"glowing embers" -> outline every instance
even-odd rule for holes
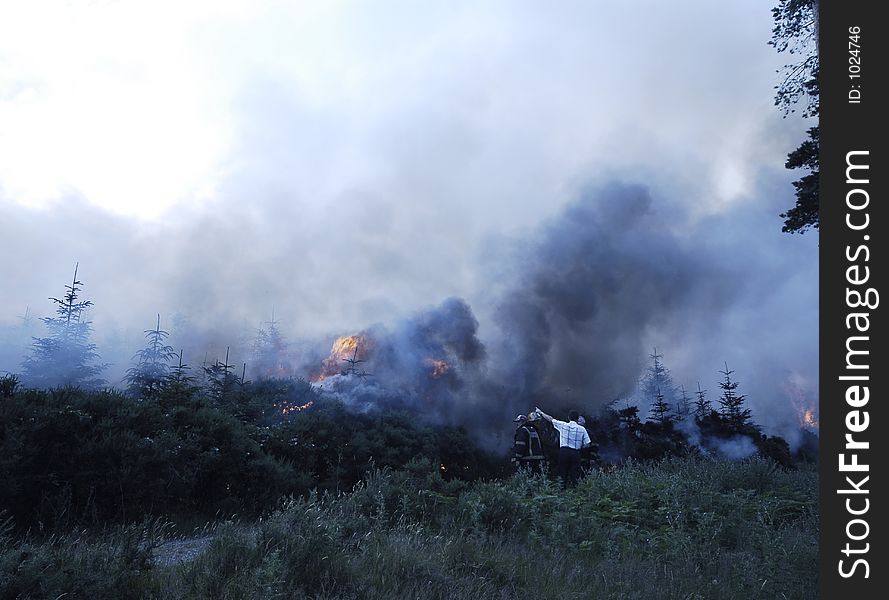
[[[803,410],[803,412],[800,418],[800,425],[805,428],[812,429],[818,429],[819,423],[817,418],[815,409],[809,409]]]
[[[431,358],[427,358],[424,362],[430,368],[429,375],[434,379],[438,379],[448,374],[450,370],[450,365],[443,360]]]
[[[796,413],[799,427],[817,432],[819,428],[818,402],[816,398],[811,397],[815,395],[808,382],[804,377],[795,372],[790,374],[784,382],[783,387]]]
[[[287,403],[285,400],[284,402],[276,403],[273,406],[279,411],[282,416],[285,416],[308,409],[314,404],[314,400],[300,405]]]

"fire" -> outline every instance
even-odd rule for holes
[[[280,404],[276,403],[272,405],[279,409],[282,415],[285,416],[289,414],[302,411],[311,407],[314,403],[314,401],[310,401],[306,403],[301,405],[292,405],[285,402]]]
[[[806,409],[803,413],[800,419],[800,424],[804,427],[811,429],[818,429],[819,423],[816,417],[813,409]]]
[[[807,392],[809,388],[808,383],[802,376],[796,373],[792,373],[785,381],[783,387],[791,402],[797,414],[798,423],[800,427],[811,430],[818,430],[819,426],[817,403],[817,399],[813,400]]]
[[[358,349],[361,344],[362,340],[361,336],[355,335],[348,336],[343,336],[337,339],[333,344],[331,350],[331,357],[337,357],[343,359],[349,357]]]
[[[445,361],[437,359],[429,358],[425,362],[431,369],[430,376],[435,379],[438,379],[447,374],[451,368]]]
[[[340,336],[332,344],[329,357],[322,362],[320,373],[311,379],[316,382],[321,381],[329,377],[347,372],[346,368],[350,366],[354,369],[355,365],[346,364],[353,361],[364,362],[372,345],[368,337],[364,334]]]

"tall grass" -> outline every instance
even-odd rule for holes
[[[730,462],[691,457],[654,464],[633,464],[609,474],[591,473],[574,490],[564,491],[541,476],[521,475],[502,481],[468,483],[444,481],[431,464],[415,463],[400,471],[378,470],[348,494],[314,496],[286,501],[278,510],[257,522],[220,524],[209,548],[194,560],[163,568],[150,560],[151,550],[163,538],[163,528],[123,529],[87,540],[71,536],[40,541],[3,536],[0,548],[0,587],[3,598],[87,597],[94,598],[305,598],[406,599],[523,598],[571,600],[592,598],[689,599],[816,598],[817,541],[816,478],[815,470],[785,471],[764,459]]]

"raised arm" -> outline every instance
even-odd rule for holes
[[[542,411],[539,407],[535,407],[535,410],[541,417],[550,422],[553,422],[553,417],[549,415]]]

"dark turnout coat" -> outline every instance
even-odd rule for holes
[[[514,439],[513,456],[513,462],[517,465],[527,464],[529,465],[541,463],[544,459],[543,448],[538,431],[528,423],[524,423],[516,428]]]

